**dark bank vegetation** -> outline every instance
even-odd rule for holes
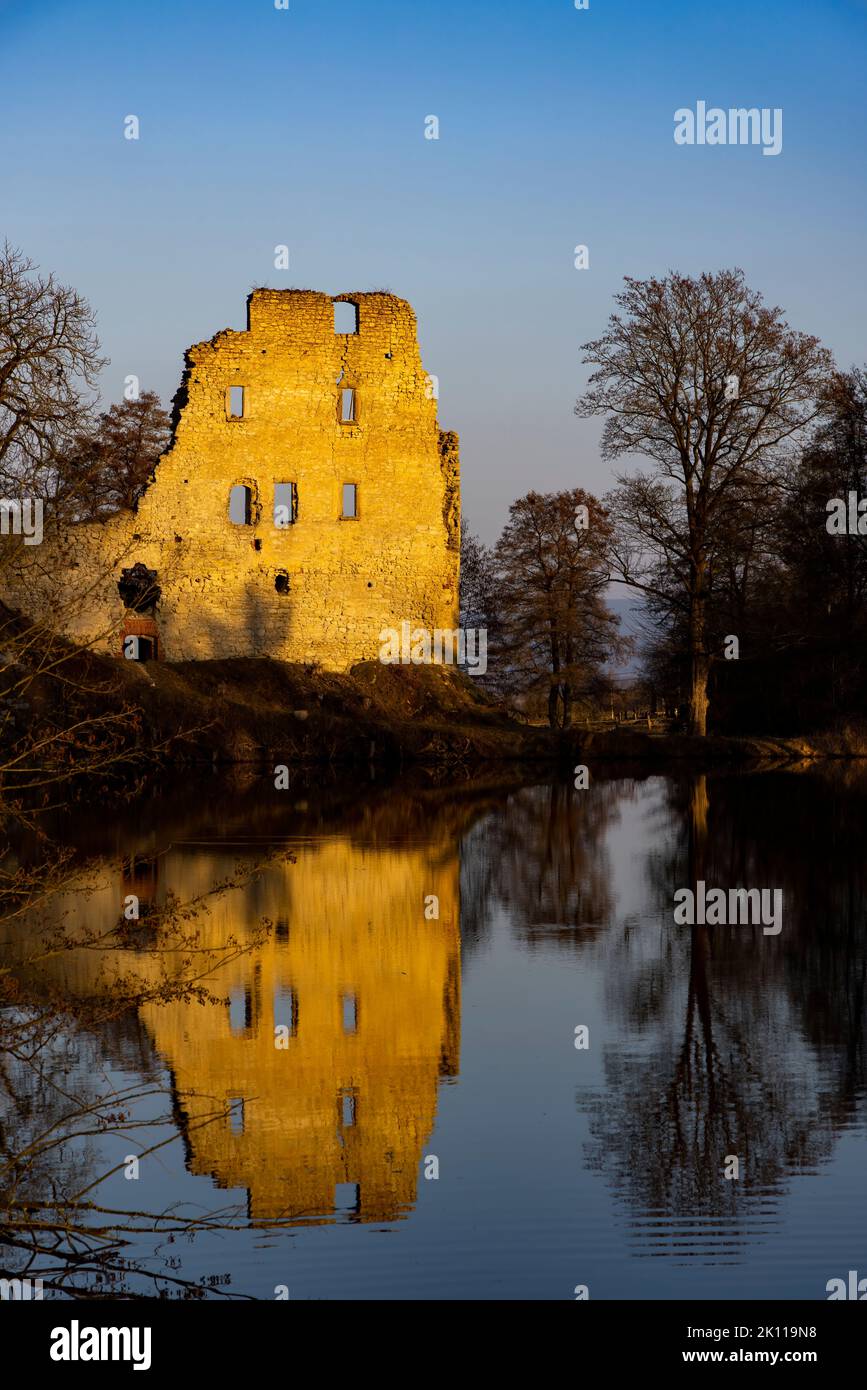
[[[221,765],[227,763],[346,766],[367,777],[368,769],[419,766],[466,772],[500,760],[571,767],[579,756],[627,758],[704,757],[744,760],[806,756],[819,751],[816,743],[803,739],[692,739],[668,733],[661,718],[648,732],[645,720],[612,728],[603,717],[564,730],[514,717],[472,677],[449,668],[361,663],[342,676],[269,660],[236,658],[205,662],[140,664],[73,649],[52,670],[7,668],[3,677],[20,691],[0,738],[0,786],[4,796],[49,805],[69,797],[99,795],[109,801],[135,795],[143,779],[166,767]]]

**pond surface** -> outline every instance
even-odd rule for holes
[[[43,997],[88,1000],[139,977],[145,994],[187,972],[210,996],[147,998],[138,1008],[62,1032],[43,1055],[37,1082],[12,1065],[0,1107],[4,1151],[22,1151],[48,1117],[61,1121],[116,1091],[126,1096],[104,1133],[51,1149],[29,1181],[88,1193],[106,1207],[209,1217],[211,1228],[173,1238],[134,1235],[118,1287],[179,1290],[169,1279],[195,1280],[234,1296],[303,1299],[571,1299],[582,1284],[593,1298],[825,1298],[827,1280],[867,1269],[865,1010],[867,979],[866,774],[830,769],[738,775],[604,775],[592,769],[588,790],[564,782],[510,788],[306,785],[278,792],[270,775],[192,780],[119,815],[81,811],[54,829],[76,856],[40,918],[4,927],[3,958]],[[782,928],[674,925],[674,892],[696,882],[782,890]],[[31,962],[34,944],[59,928],[84,944]],[[187,905],[181,929],[148,926],[173,903]],[[114,929],[135,895],[139,912],[119,948]]]

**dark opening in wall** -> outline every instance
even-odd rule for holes
[[[242,484],[237,484],[231,488],[229,496],[229,519],[236,525],[252,525],[253,501],[252,487]]]
[[[157,571],[149,569],[140,561],[132,566],[121,570],[121,578],[118,582],[118,592],[126,608],[139,613],[151,612],[159,600],[162,592],[157,584]]]
[[[275,589],[278,594],[285,595],[290,592],[290,579],[287,571],[278,571],[275,580]]]
[[[350,301],[336,301],[333,306],[334,310],[334,333],[339,334],[356,334],[358,330],[358,306]]]
[[[159,659],[159,635],[157,622],[149,611],[139,612],[131,614],[125,619],[121,633],[121,642],[120,655],[127,660],[146,662]]]
[[[153,638],[134,634],[127,634],[123,640],[123,654],[125,659],[142,662],[153,661],[156,656],[156,645]]]

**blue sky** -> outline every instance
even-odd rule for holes
[[[440,379],[440,423],[461,433],[465,514],[487,540],[496,538],[512,499],[531,488],[608,487],[612,469],[598,457],[599,423],[576,420],[571,409],[586,379],[579,344],[601,332],[623,277],[742,265],[751,284],[785,308],[792,325],[820,335],[844,366],[867,359],[863,83],[867,42],[866,0],[733,0],[729,4],[596,0],[579,12],[571,0],[335,0],[289,0],[289,11],[275,11],[272,0],[122,3],[117,0],[0,0],[0,232],[91,300],[111,363],[102,382],[106,400],[117,399],[130,372],[169,401],[178,384],[185,347],[227,326],[244,327],[246,294],[255,283],[337,291],[387,287],[410,300],[417,311],[425,366]],[[782,107],[784,143],[779,157],[764,157],[758,147],[677,147],[673,111],[702,99],[710,105]],[[289,272],[274,270],[273,247],[290,246]],[[127,114],[141,118],[140,141],[122,138]],[[424,139],[424,120],[433,113],[440,120],[440,140]],[[589,246],[590,269],[574,269],[573,246]]]

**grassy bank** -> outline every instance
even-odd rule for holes
[[[139,761],[178,765],[277,762],[295,766],[315,763],[462,766],[506,760],[569,767],[583,761],[779,764],[829,756],[862,757],[867,751],[867,742],[850,727],[838,733],[799,738],[711,736],[703,740],[626,724],[611,729],[555,731],[514,721],[480,691],[470,678],[451,669],[362,663],[343,676],[263,659],[138,664],[77,651],[54,673],[35,674],[6,722],[4,743],[59,735],[48,756],[69,765],[85,747],[92,753],[94,739],[107,738],[118,761],[131,754]],[[62,731],[83,721],[85,732],[66,738]],[[97,721],[89,735],[87,721]]]

